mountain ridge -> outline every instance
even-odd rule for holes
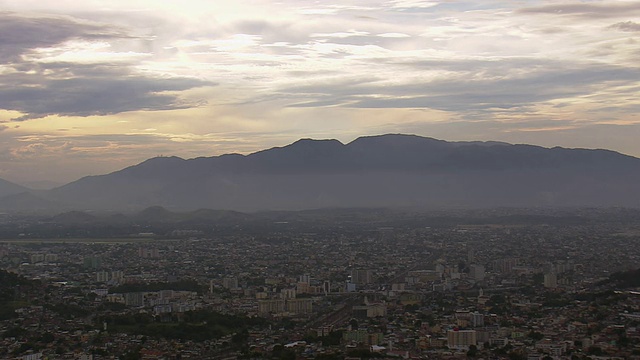
[[[305,138],[284,146],[262,150],[248,155],[234,154],[186,159],[173,156],[152,158],[109,174],[86,177],[54,189],[37,193],[46,201],[69,205],[71,209],[135,210],[153,206],[184,210],[207,208],[244,211],[271,210],[294,210],[329,207],[377,207],[382,206],[457,207],[528,206],[640,206],[640,159],[609,150],[591,149],[548,148],[532,145],[495,142],[452,142],[414,135],[386,134],[358,138],[346,144],[334,139],[317,140]],[[0,198],[0,209],[5,203]]]

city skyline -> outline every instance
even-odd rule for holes
[[[485,1],[353,1],[313,3],[298,1],[242,1],[226,4],[192,0],[177,4],[147,1],[0,1],[0,170],[0,178],[24,184],[45,181],[65,183],[86,175],[108,173],[161,154],[187,158],[249,152],[288,144],[300,138],[333,138],[346,143],[360,136],[388,133],[408,133],[448,140],[491,140],[547,146],[606,148],[638,157],[640,153],[637,91],[640,74],[637,65],[640,1]]]

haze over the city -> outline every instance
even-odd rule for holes
[[[111,172],[158,155],[175,155],[188,158],[236,152],[244,154],[306,138],[334,138],[346,143],[364,134],[409,133],[449,140],[492,140],[548,146],[605,148],[640,157],[639,81],[638,56],[640,1],[478,1],[350,0],[337,2],[279,1],[136,1],[0,0],[0,178],[28,185],[69,182],[86,175]]]

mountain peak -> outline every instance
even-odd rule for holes
[[[318,139],[306,138],[302,138],[289,145],[290,146],[294,145],[298,146],[303,145],[303,146],[312,145],[319,145],[317,144],[324,145],[344,145],[339,140],[333,139]]]
[[[363,136],[359,137],[352,142],[370,141],[385,142],[389,143],[398,142],[416,141],[423,142],[433,141],[434,142],[447,143],[443,140],[439,140],[434,138],[421,136],[412,134],[390,133],[388,134],[377,135]]]
[[[346,145],[352,148],[375,148],[379,149],[400,148],[420,148],[428,146],[431,147],[435,146],[440,147],[447,146],[453,143],[442,140],[414,135],[400,134],[387,134],[383,135],[367,136],[360,137]]]
[[[290,169],[297,166],[303,166],[309,168],[316,166],[329,166],[341,156],[346,145],[337,140],[325,140],[301,139],[293,143],[283,147],[277,147],[257,152],[248,156],[248,158],[260,167],[269,166],[275,166],[281,169]]]
[[[303,138],[281,148],[282,149],[294,149],[297,151],[323,151],[335,149],[342,149],[345,145],[339,141],[335,139],[317,139]]]
[[[137,165],[126,168],[119,172],[125,173],[130,175],[134,175],[143,173],[151,176],[155,176],[170,172],[175,172],[181,166],[185,164],[188,161],[176,156],[160,156],[151,158],[142,162]]]
[[[169,164],[177,164],[186,161],[185,159],[175,156],[157,156],[146,160],[139,164],[140,165],[151,166],[157,166],[157,165],[161,166]]]

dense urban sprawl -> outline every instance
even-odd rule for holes
[[[351,219],[317,227],[297,227],[287,221],[278,221],[257,233],[240,227],[215,234],[192,229],[172,229],[162,234],[143,232],[127,238],[29,238],[28,233],[16,239],[0,241],[1,285],[0,358],[15,359],[296,359],[414,358],[557,359],[640,358],[640,271],[640,219],[617,210],[602,211],[611,221],[595,221],[578,217],[509,217],[497,222],[459,216],[456,221],[363,221]],[[589,216],[597,218],[598,211],[592,210]]]

